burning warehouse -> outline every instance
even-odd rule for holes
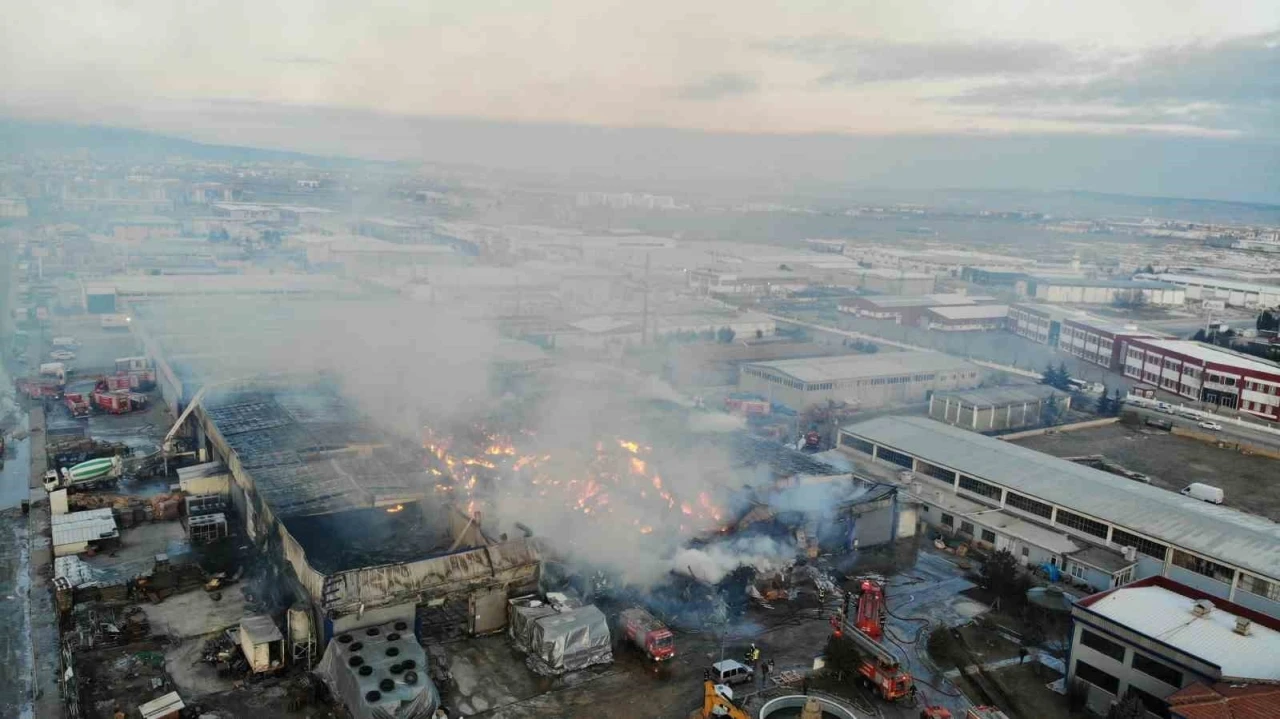
[[[508,591],[526,590],[537,586],[540,563],[539,548],[528,538],[489,538],[474,521],[433,496],[421,453],[389,442],[333,394],[314,388],[229,390],[196,406],[192,414],[199,445],[228,466],[232,477],[231,502],[247,534],[290,570],[283,573],[293,592],[312,606],[321,647],[332,637],[355,628],[386,622],[415,622],[418,605],[455,599],[494,610],[471,613],[473,624],[501,623]]]

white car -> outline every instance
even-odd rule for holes
[[[57,350],[50,352],[50,358],[57,361],[65,361],[74,360],[76,356],[75,353],[67,350]]]
[[[1204,429],[1214,431],[1222,431],[1222,425],[1213,422],[1207,421],[1198,422],[1198,426]]]

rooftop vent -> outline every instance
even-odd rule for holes
[[[1252,622],[1250,619],[1243,617],[1236,617],[1234,632],[1242,636],[1246,636],[1250,635]]]
[[[1205,617],[1210,614],[1214,607],[1213,603],[1207,599],[1199,599],[1194,602],[1192,609],[1192,613],[1196,616],[1201,617]]]

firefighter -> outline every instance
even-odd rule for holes
[[[747,665],[755,669],[760,656],[760,651],[756,644],[752,643],[745,653],[744,658]]]

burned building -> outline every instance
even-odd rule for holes
[[[532,539],[489,538],[474,519],[432,497],[421,454],[388,441],[337,396],[315,387],[268,388],[259,386],[227,391],[196,406],[191,415],[199,446],[231,471],[231,504],[244,532],[286,568],[293,588],[313,609],[322,646],[336,633],[374,623],[415,620],[419,605],[463,601],[476,609],[468,614],[472,631],[503,620],[508,593],[536,587],[541,553]]]

